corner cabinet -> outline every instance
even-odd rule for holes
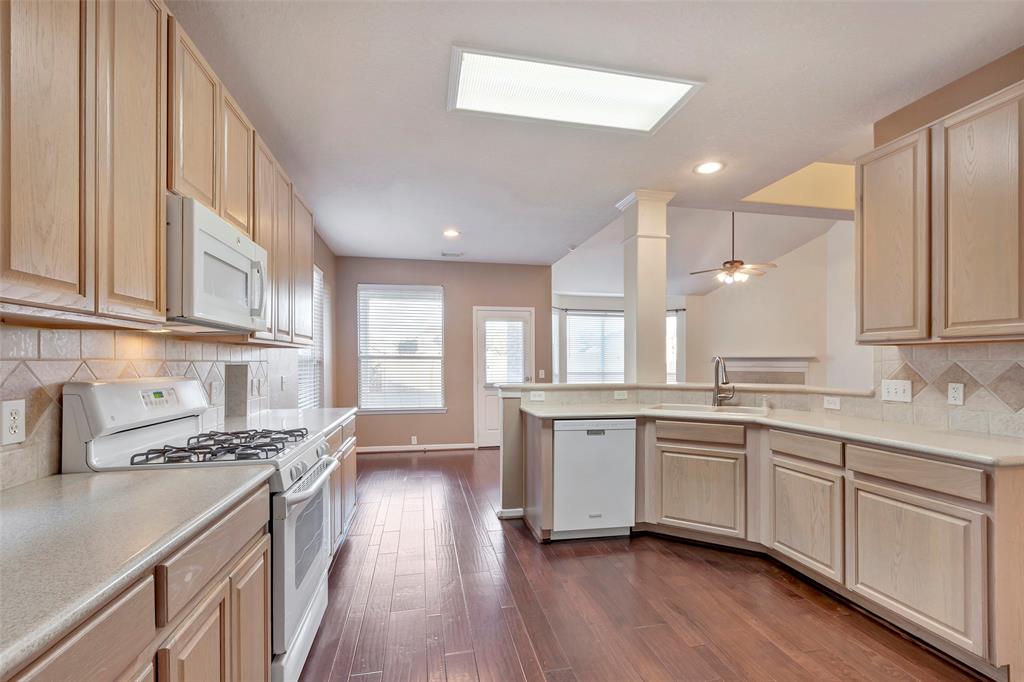
[[[857,263],[858,340],[876,342],[919,340],[927,338],[929,331],[929,133],[924,130],[885,145],[858,161],[856,168],[857,197],[855,254]]]

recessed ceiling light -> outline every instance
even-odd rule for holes
[[[449,111],[453,109],[574,124],[651,132],[668,119],[699,86],[698,82],[627,73],[576,65],[556,63],[529,58],[453,48],[452,74],[449,89]]]
[[[699,174],[713,174],[718,172],[724,168],[724,164],[717,161],[707,161],[695,166],[694,171]]]
[[[460,236],[460,231],[454,228],[445,228],[442,233],[444,237],[452,239],[456,238]]]

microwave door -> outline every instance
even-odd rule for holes
[[[259,302],[258,297],[265,296],[259,287],[265,287],[265,282],[255,283],[254,278],[263,278],[263,269],[255,275],[253,259],[201,229],[197,229],[194,235],[191,277],[186,279],[192,286],[191,296],[187,292],[184,298],[192,309],[186,312],[187,316],[217,324],[249,329],[253,328],[253,312]]]

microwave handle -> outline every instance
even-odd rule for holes
[[[255,316],[264,317],[266,296],[266,282],[262,263],[258,261],[254,265],[254,270],[259,283],[259,304],[251,310],[251,315]]]

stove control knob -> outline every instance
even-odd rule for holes
[[[301,467],[297,464],[291,467],[289,472],[292,479],[296,479],[300,477],[302,473]]]

